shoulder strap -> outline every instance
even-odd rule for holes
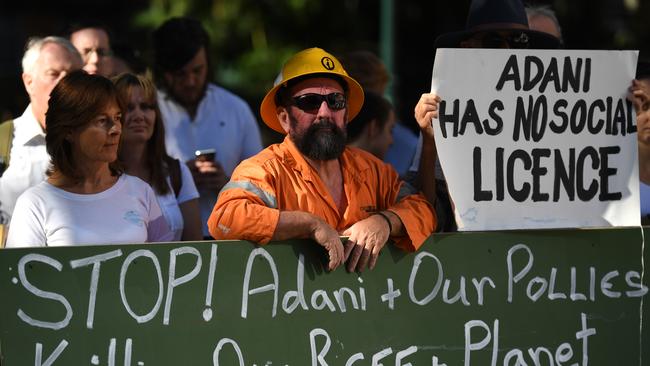
[[[10,155],[13,138],[14,125],[13,120],[9,120],[0,124],[0,176],[2,171],[9,165]]]
[[[176,197],[178,197],[181,188],[182,180],[180,168],[180,161],[177,159],[172,159],[169,168],[171,184],[174,191]]]

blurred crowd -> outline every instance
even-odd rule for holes
[[[0,125],[0,220],[8,230],[7,247],[150,242],[213,239],[249,239],[257,242],[307,236],[327,248],[331,269],[353,257],[350,269],[369,267],[389,237],[406,237],[403,247],[414,251],[432,231],[455,231],[453,201],[447,193],[445,178],[436,156],[432,119],[437,116],[438,96],[425,92],[413,111],[420,129],[419,137],[397,119],[391,102],[384,96],[391,77],[381,59],[367,49],[334,56],[321,49],[304,50],[289,59],[259,109],[263,123],[286,136],[284,143],[263,147],[256,112],[242,98],[213,82],[208,34],[199,21],[184,16],[167,20],[152,33],[153,65],[145,64],[128,44],[112,44],[111,30],[104,24],[93,22],[72,25],[65,35],[29,39],[22,60],[22,80],[30,102],[21,116]],[[562,30],[552,9],[546,6],[525,8],[520,0],[473,0],[470,6],[466,29],[438,37],[435,47],[496,48],[563,48]],[[642,216],[650,214],[650,138],[645,126],[650,118],[650,67],[642,61],[629,91],[638,116]],[[339,234],[350,238],[341,248],[336,243]],[[368,181],[357,181],[364,173]]]

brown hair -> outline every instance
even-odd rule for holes
[[[167,89],[169,87],[163,77],[164,73],[178,71],[195,57],[203,47],[205,51],[208,65],[207,80],[210,81],[212,74],[210,55],[210,40],[207,32],[201,23],[197,19],[186,17],[175,17],[167,20],[153,32],[154,74],[158,82]]]
[[[65,76],[55,87],[50,95],[46,117],[46,149],[51,158],[51,166],[47,172],[48,177],[57,172],[75,180],[79,180],[83,178],[77,168],[72,151],[72,143],[66,138],[71,134],[85,127],[112,102],[118,105],[120,109],[124,109],[118,99],[115,87],[107,78],[97,75],[91,75],[82,70],[76,70]],[[123,171],[118,162],[114,161],[108,164],[113,175],[120,175]]]
[[[341,62],[344,66],[350,77],[354,78],[362,87],[364,91],[368,90],[373,91],[379,94],[383,94],[390,80],[390,76],[386,67],[382,60],[372,52],[364,50],[357,50],[340,57]]]
[[[170,191],[166,179],[169,174],[169,167],[173,162],[174,159],[169,156],[166,151],[165,140],[165,131],[157,101],[156,90],[154,84],[150,79],[143,76],[127,73],[123,73],[113,78],[112,80],[117,91],[117,95],[122,105],[128,106],[133,88],[139,87],[142,88],[144,96],[148,103],[154,106],[155,116],[153,135],[147,143],[145,152],[146,156],[146,161],[151,170],[151,185],[158,194],[165,194]],[[117,156],[122,160],[122,142]]]
[[[358,139],[365,128],[369,125],[371,121],[375,120],[379,128],[384,128],[390,116],[390,113],[393,109],[392,103],[379,94],[368,90],[364,94],[364,103],[361,110],[354,119],[347,124],[347,132],[348,144]]]

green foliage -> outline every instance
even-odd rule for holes
[[[230,85],[238,87],[239,92],[250,99],[258,99],[260,103],[264,92],[272,87],[274,81],[278,74],[283,62],[298,50],[297,48],[287,47],[278,47],[274,48],[256,48],[242,55],[229,64],[221,63],[217,71],[220,81],[225,85]]]
[[[184,1],[162,0],[151,0],[149,8],[146,10],[136,14],[133,18],[133,25],[140,28],[148,28],[153,29],[170,17],[181,16],[186,15],[188,8],[188,2]]]
[[[358,13],[359,1],[335,0],[328,2],[297,0],[277,1],[267,0],[151,0],[148,8],[134,16],[132,20],[133,26],[149,33],[172,16],[189,16],[200,20],[210,36],[212,45],[209,53],[214,66],[214,79],[227,88],[232,89],[249,101],[253,107],[259,103],[277,75],[283,62],[292,54],[301,49],[316,46],[327,48],[331,46],[338,48],[337,43],[344,39],[351,48],[354,44],[353,39],[360,39],[367,36],[364,30],[367,20],[361,20]]]

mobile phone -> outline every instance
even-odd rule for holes
[[[196,160],[201,161],[215,161],[216,155],[216,151],[213,147],[208,149],[204,149],[196,150],[195,152]]]

